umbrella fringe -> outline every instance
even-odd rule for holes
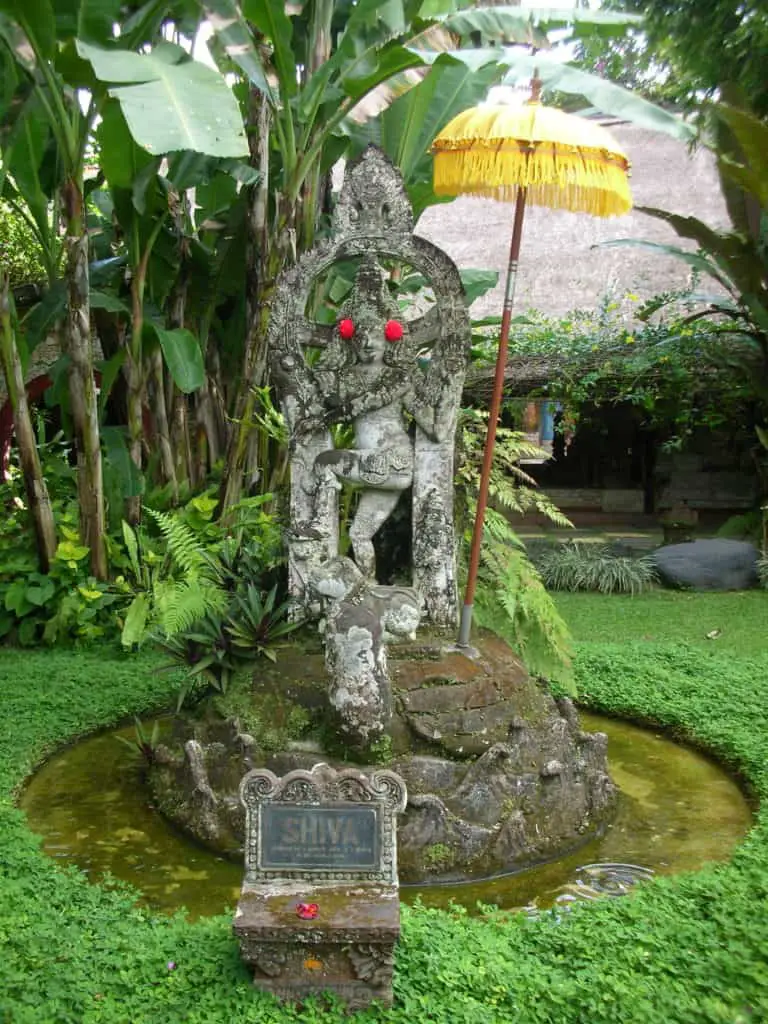
[[[440,149],[435,155],[434,190],[437,195],[473,194],[503,200],[514,200],[519,187],[526,187],[526,203],[605,217],[624,214],[633,206],[626,173],[626,163],[605,153],[560,149],[556,152],[548,145],[538,146],[532,151],[502,144],[496,149]]]

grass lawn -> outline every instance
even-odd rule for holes
[[[546,913],[536,920],[504,913],[471,919],[459,908],[452,912],[404,908],[395,984],[397,1005],[390,1011],[372,1010],[354,1019],[382,1024],[641,1024],[750,1024],[768,1019],[768,656],[761,639],[768,610],[768,594],[701,595],[657,593],[630,599],[584,595],[557,597],[576,638],[576,676],[583,702],[612,714],[653,719],[689,736],[738,768],[763,803],[756,824],[728,864],[648,883],[624,899],[579,905],[568,913]],[[338,1008],[317,1004],[299,1013],[253,991],[231,935],[231,917],[221,915],[190,924],[180,915],[168,918],[134,906],[132,892],[121,886],[92,886],[75,870],[62,871],[41,852],[13,798],[24,778],[46,753],[78,735],[169,702],[171,684],[150,655],[128,656],[109,651],[19,651],[0,648],[0,1023],[5,1024],[275,1024],[292,1021],[332,1023],[346,1019]],[[707,642],[704,633],[721,628],[722,638]]]
[[[661,642],[680,642],[697,645],[716,646],[744,656],[759,655],[768,652],[768,592],[757,590],[729,593],[698,593],[678,591],[654,590],[636,596],[608,595],[577,593],[557,593],[556,604],[578,642],[613,642],[623,640]],[[705,635],[715,630],[721,630],[716,640],[708,640]]]

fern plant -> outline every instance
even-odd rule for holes
[[[531,672],[556,682],[569,693],[575,694],[570,633],[528,556],[522,543],[503,516],[491,508],[486,513],[485,528],[475,601],[475,620],[507,641],[519,654]]]
[[[123,536],[128,562],[127,568],[133,579],[134,596],[126,612],[121,635],[121,644],[129,649],[141,643],[153,628],[169,637],[185,629],[210,612],[223,612],[227,603],[227,594],[223,587],[217,560],[205,548],[189,527],[172,514],[148,509],[148,514],[155,520],[165,541],[165,554],[161,556],[148,545],[146,536],[140,528],[135,530],[123,521]]]
[[[223,613],[227,605],[227,594],[222,584],[222,575],[218,560],[208,551],[190,528],[177,517],[167,512],[147,510],[157,524],[166,542],[167,556],[172,564],[181,574],[180,578],[168,577],[157,581],[153,594],[156,623],[165,636],[171,636],[186,629],[206,615]]]
[[[522,459],[546,459],[550,456],[544,449],[529,440],[524,433],[501,426],[497,428],[494,456],[489,484],[489,504],[501,511],[522,515],[533,512],[543,515],[556,526],[569,529],[573,524],[539,488],[537,482],[519,465]],[[488,416],[486,412],[475,409],[463,410],[460,428],[460,440],[463,456],[457,475],[470,494],[478,493]]]
[[[568,692],[574,693],[570,633],[505,514],[511,512],[521,514],[532,511],[545,515],[555,525],[568,528],[572,524],[538,488],[535,480],[520,467],[520,459],[548,457],[545,452],[519,432],[499,427],[489,486],[490,506],[486,511],[474,610],[475,622],[501,636],[518,652],[532,672],[556,682]],[[463,458],[457,475],[467,496],[468,521],[474,521],[487,414],[474,409],[464,412],[461,427]],[[467,530],[463,534],[464,563],[468,563],[471,532]]]

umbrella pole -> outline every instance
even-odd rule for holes
[[[498,420],[503,394],[511,317],[517,275],[526,197],[526,189],[522,187],[518,189],[507,273],[503,313],[484,453],[470,555],[470,560],[464,602],[461,615],[457,646],[464,648],[469,646],[475,590],[480,558],[480,553]]]

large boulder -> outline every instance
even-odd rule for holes
[[[757,570],[758,550],[748,542],[714,538],[660,547],[652,556],[660,577],[665,584],[672,587],[702,590],[741,590],[751,588],[757,581]]]

